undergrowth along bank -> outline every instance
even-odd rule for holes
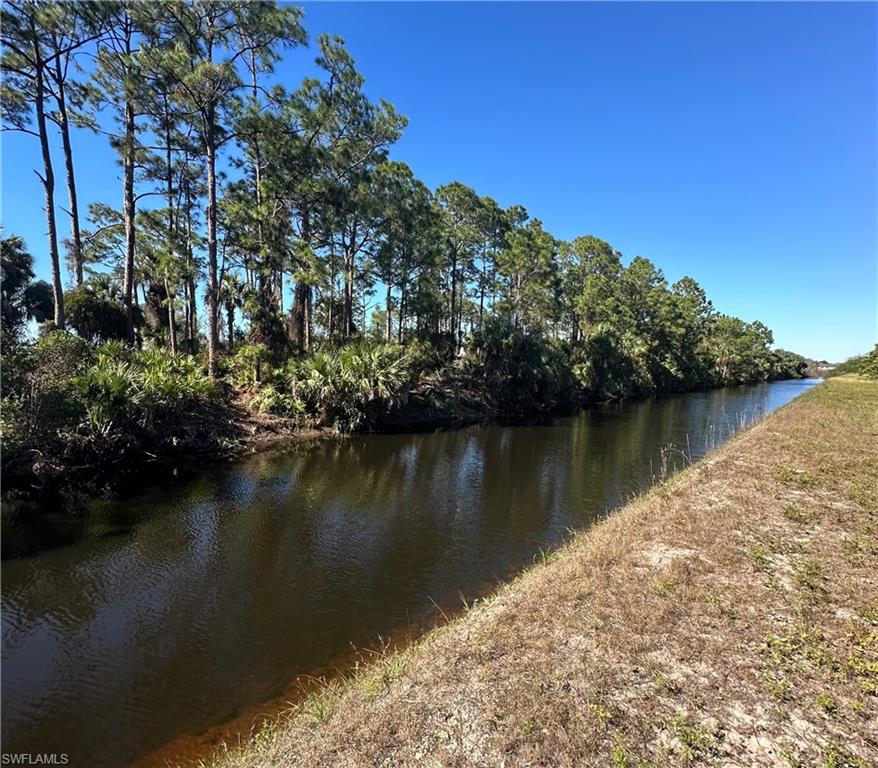
[[[55,331],[4,352],[2,413],[3,471],[7,487],[38,487],[75,479],[79,482],[106,478],[140,463],[195,454],[219,454],[242,444],[313,428],[341,432],[418,428],[492,418],[521,419],[612,397],[649,395],[801,375],[801,365],[763,347],[757,363],[724,371],[705,357],[697,377],[666,366],[623,374],[615,366],[596,374],[596,360],[585,358],[567,344],[535,332],[491,322],[474,335],[460,355],[431,342],[414,340],[405,346],[365,341],[320,350],[309,355],[278,358],[262,345],[245,345],[223,360],[222,378],[209,379],[204,362],[189,354],[170,355],[153,347],[135,350],[115,340],[94,346],[75,334]]]

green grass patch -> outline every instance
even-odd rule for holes
[[[689,760],[696,760],[715,752],[716,744],[716,738],[712,730],[704,725],[697,723],[687,715],[680,715],[671,720],[671,727],[680,743],[685,757]]]
[[[773,475],[776,479],[784,483],[802,486],[807,486],[813,484],[816,480],[806,470],[786,467],[781,467],[774,470]]]
[[[812,515],[801,506],[794,503],[785,503],[783,506],[783,514],[788,519],[799,524],[806,524],[810,523],[812,519]]]
[[[770,572],[770,553],[762,547],[756,546],[751,548],[747,552],[747,558],[756,571],[766,572]]]
[[[823,748],[822,761],[822,768],[870,768],[869,763],[855,756],[843,745],[834,742],[830,742]]]
[[[817,601],[826,599],[826,590],[825,585],[828,579],[819,563],[809,559],[803,559],[793,564],[793,572],[796,583],[808,596],[812,600]]]
[[[839,706],[837,700],[830,694],[826,692],[821,692],[816,698],[816,704],[821,711],[830,716],[835,715],[838,711]]]

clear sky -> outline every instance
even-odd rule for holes
[[[672,281],[687,273],[699,281],[720,311],[762,321],[774,330],[776,344],[812,357],[838,360],[871,348],[878,334],[878,6],[873,3],[809,3],[763,3],[557,3],[305,3],[305,24],[312,41],[320,31],[343,36],[366,79],[369,96],[387,98],[411,121],[392,153],[432,187],[458,179],[505,206],[520,202],[559,239],[592,233],[612,243],[628,259],[640,254],[653,260]],[[48,274],[41,190],[32,170],[40,162],[34,138],[6,134],[2,150],[2,221],[8,232],[21,233],[36,256],[41,276]],[[103,139],[77,132],[74,147],[83,203],[98,200],[120,205],[119,170]],[[279,67],[278,78],[292,88],[312,69],[313,49],[289,53]],[[66,205],[60,150],[56,155],[58,205]],[[67,236],[68,221],[59,211],[59,234]]]

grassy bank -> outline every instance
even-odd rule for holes
[[[308,697],[292,714],[266,726],[248,742],[224,752],[212,762],[216,768],[243,766],[480,765],[618,766],[715,765],[871,766],[878,760],[878,404],[878,381],[835,379],[815,388],[677,477],[635,501],[452,622],[405,651],[391,655]]]

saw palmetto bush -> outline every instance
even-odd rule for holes
[[[359,343],[347,346],[335,351],[321,352],[290,365],[288,384],[291,391],[317,423],[333,427],[344,432],[365,428],[374,424],[378,417],[404,398],[406,386],[410,381],[411,373],[410,361],[402,349],[396,345]]]
[[[108,455],[135,445],[184,420],[198,404],[210,400],[216,388],[196,359],[188,355],[172,356],[160,350],[133,350],[118,342],[108,342],[94,349],[72,333],[53,331],[22,352],[16,362],[17,370],[8,375],[4,392],[4,450],[24,461],[40,455],[78,453]]]

